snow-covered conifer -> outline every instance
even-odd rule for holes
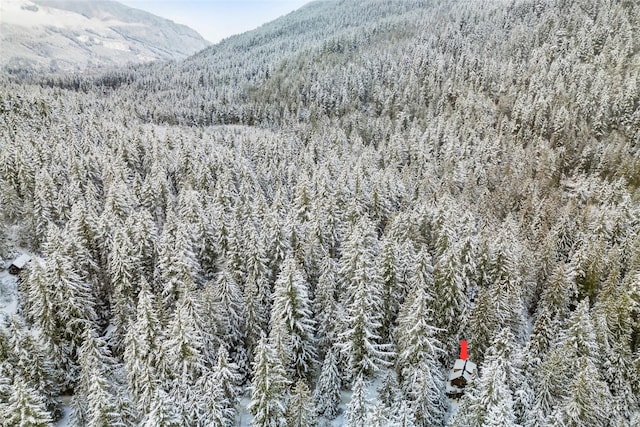
[[[298,378],[306,378],[311,372],[316,361],[316,346],[314,334],[314,323],[312,316],[308,291],[308,284],[292,254],[288,254],[281,266],[282,269],[275,284],[270,324],[270,337],[281,360],[285,361]]]
[[[369,407],[369,403],[366,397],[366,390],[365,381],[362,376],[358,376],[355,380],[352,387],[352,396],[347,406],[346,415],[346,422],[345,426],[350,427],[368,427]]]
[[[168,394],[161,388],[155,390],[151,399],[150,410],[144,414],[141,424],[142,427],[179,427],[183,425],[182,421],[175,407],[174,402],[170,399]]]
[[[14,379],[9,398],[1,413],[3,426],[28,427],[49,427],[53,426],[53,420],[51,414],[47,411],[45,399],[39,392],[26,384],[24,380],[17,376]]]
[[[340,374],[338,370],[335,350],[329,350],[322,366],[322,369],[314,391],[314,397],[316,409],[318,414],[327,418],[332,419],[336,417],[338,413],[338,407],[340,403],[341,379]]]
[[[172,317],[167,327],[168,332],[167,339],[162,345],[166,356],[168,372],[177,384],[193,384],[212,361],[207,359],[206,348],[206,340],[203,321],[200,317],[195,290],[187,288],[183,290]]]
[[[253,366],[251,385],[251,401],[248,408],[253,417],[253,425],[267,427],[286,427],[285,413],[289,394],[288,389],[290,381],[282,364],[267,338],[263,336],[257,346]]]
[[[141,413],[147,413],[150,409],[151,402],[156,388],[162,387],[163,373],[165,369],[162,345],[163,341],[162,327],[155,308],[155,299],[146,280],[141,279],[135,323],[129,326],[125,341],[124,362],[128,379],[129,388]]]
[[[387,365],[393,354],[389,343],[384,343],[379,334],[381,323],[381,288],[382,282],[375,268],[378,246],[378,241],[370,221],[363,217],[354,227],[344,246],[343,255],[340,261],[339,277],[345,288],[345,295],[344,300],[346,315],[344,327],[338,339],[340,347],[346,359],[350,377],[354,378],[360,375],[369,375]]]
[[[299,379],[291,391],[291,394],[286,413],[287,423],[288,427],[303,427],[313,425],[315,418],[316,412],[311,393],[307,385],[303,379]]]
[[[218,275],[207,296],[209,306],[208,310],[211,321],[215,329],[215,339],[218,343],[218,347],[225,347],[235,364],[240,368],[243,375],[248,370],[245,345],[246,339],[246,311],[244,298],[240,288],[233,278],[232,274],[224,268]]]

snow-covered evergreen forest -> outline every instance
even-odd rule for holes
[[[100,75],[0,75],[0,251],[8,264],[21,251],[34,256],[13,291],[18,307],[0,320],[0,425],[4,426],[50,426],[68,410],[73,426],[332,426],[636,426],[640,424],[640,5],[633,0],[346,0],[315,2],[254,31],[227,39],[183,61],[134,66]],[[445,384],[463,338],[480,372],[458,403],[445,398]],[[6,281],[0,295],[12,292]]]

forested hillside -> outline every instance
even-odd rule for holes
[[[35,255],[17,287],[18,310],[0,326],[0,424],[45,426],[61,415],[64,397],[70,397],[72,426],[235,426],[248,420],[257,426],[634,426],[640,424],[640,4],[634,1],[568,0],[354,0],[314,2],[254,31],[228,39],[183,61],[137,66],[94,77],[62,75],[22,80],[0,75],[0,250],[8,260],[21,249]],[[445,381],[457,355],[459,339],[466,339],[480,372],[458,403],[445,398]]]

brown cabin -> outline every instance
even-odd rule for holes
[[[30,256],[25,254],[22,254],[14,260],[10,265],[8,270],[10,274],[14,275],[18,275],[25,267],[27,263],[31,261],[31,257]]]
[[[450,372],[447,385],[446,386],[446,394],[448,397],[457,399],[461,397],[467,384],[471,381],[476,374],[477,365],[476,364],[468,360],[467,341],[463,339],[460,344],[461,346],[460,357],[455,361],[454,366]]]

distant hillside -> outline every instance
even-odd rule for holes
[[[51,71],[75,71],[159,60],[182,59],[206,47],[209,43],[192,29],[146,12],[131,8],[114,1],[22,0],[8,0],[0,3],[0,39],[1,47],[0,66],[10,69],[32,69]]]

